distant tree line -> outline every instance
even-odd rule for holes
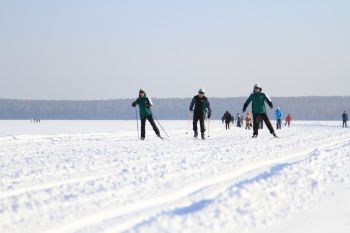
[[[49,120],[120,120],[135,119],[135,109],[131,107],[132,99],[103,100],[83,101],[63,101],[41,100],[22,100],[0,99],[0,119],[4,120],[7,119],[19,120],[37,118]],[[272,97],[275,109],[279,105],[285,114],[291,113],[296,120],[339,120],[341,115],[344,110],[350,112],[350,96],[342,97],[337,96],[333,97]],[[190,98],[170,98],[164,99],[152,98],[154,104],[153,111],[157,118],[161,119],[178,120],[188,119],[189,115],[189,110]],[[237,97],[233,98],[209,98],[213,112],[213,119],[220,119],[225,111],[227,110],[234,114],[242,112],[242,107],[246,99],[245,97]],[[269,115],[273,119],[274,110],[268,110]]]

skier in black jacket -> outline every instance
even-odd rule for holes
[[[192,113],[193,110],[193,125],[194,137],[197,138],[198,136],[198,131],[197,126],[198,120],[200,123],[201,137],[204,141],[205,137],[205,125],[206,113],[209,120],[211,116],[211,111],[210,104],[208,99],[205,95],[205,90],[201,87],[198,92],[198,95],[194,96],[192,100],[189,108]]]
[[[345,128],[343,127],[347,128],[348,115],[347,114],[345,110],[342,115],[343,125],[342,127]]]
[[[232,115],[228,112],[230,111],[226,111],[222,118],[222,122],[224,122],[225,120],[226,130],[229,130],[230,128],[230,124],[232,119]]]

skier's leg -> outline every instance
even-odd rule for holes
[[[201,134],[204,134],[206,129],[205,128],[205,118],[204,117],[200,117],[199,119],[200,123],[200,126]]]
[[[258,135],[258,131],[260,126],[260,114],[253,114],[253,135]]]
[[[154,120],[152,115],[150,116],[148,116],[147,119],[150,123],[153,128],[153,129],[157,136],[160,136],[160,132]]]
[[[275,132],[271,123],[267,114],[266,113],[261,115],[263,120],[265,123],[271,134],[275,134]]]
[[[141,139],[144,139],[145,137],[145,130],[146,118],[145,117],[141,117]]]
[[[197,124],[199,119],[197,114],[194,114],[193,117],[193,130],[196,138],[197,134],[198,136],[198,131]]]

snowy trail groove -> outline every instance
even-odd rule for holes
[[[178,130],[185,122],[180,122],[169,130],[171,138],[160,142],[149,129],[147,141],[135,140],[135,133],[127,130],[123,132],[40,135],[23,135],[5,136],[0,139],[0,232],[197,232],[225,232],[235,230],[242,232],[251,232],[260,227],[273,223],[302,210],[309,202],[321,198],[326,182],[339,182],[348,184],[350,176],[350,169],[345,169],[350,163],[350,132],[325,123],[314,123],[300,124],[290,129],[285,129],[279,133],[282,137],[274,140],[265,129],[258,139],[250,139],[251,132],[235,128],[227,133],[218,122],[212,124],[211,138],[205,141],[195,140],[185,135],[183,130]]]

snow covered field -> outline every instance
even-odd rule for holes
[[[252,132],[236,128],[226,131],[220,121],[211,122],[210,137],[205,141],[192,139],[192,131],[186,136],[187,121],[161,121],[170,136],[167,140],[159,140],[148,127],[146,141],[138,141],[135,121],[43,121],[39,124],[32,124],[28,121],[0,121],[0,232],[80,232],[209,232],[298,233],[323,232],[350,233],[350,130],[339,128],[339,122],[296,122],[291,129],[285,128],[277,133],[282,137],[274,139],[265,128],[256,140],[250,138]]]

